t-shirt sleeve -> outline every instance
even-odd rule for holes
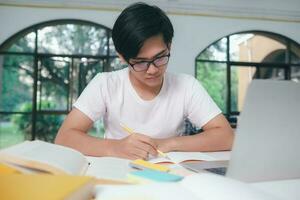
[[[192,76],[190,81],[191,81],[187,90],[186,113],[187,118],[195,125],[200,128],[202,127],[212,119],[222,112],[221,111],[202,85],[201,86],[200,82],[193,77]]]
[[[104,115],[106,108],[105,103],[105,99],[104,88],[106,84],[105,81],[105,77],[104,72],[100,74],[96,75],[89,83],[83,91],[79,97],[73,105],[73,107],[77,108],[79,110],[89,117],[92,121],[95,121],[99,119]]]

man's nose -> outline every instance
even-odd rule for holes
[[[156,72],[160,70],[152,63],[151,62],[147,70],[147,73],[152,74],[156,73]]]

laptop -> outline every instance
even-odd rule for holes
[[[288,81],[266,80],[253,80],[248,89],[243,110],[239,119],[230,160],[226,171],[226,165],[219,167],[214,167],[213,170],[221,174],[226,172],[226,176],[243,181],[249,182],[268,181],[284,179],[300,178],[300,83]],[[198,171],[205,169],[210,170],[210,168],[203,168],[202,163],[194,164],[188,167]]]
[[[244,107],[238,125],[236,135],[226,176],[244,181],[251,182],[275,180],[296,178],[300,178],[300,83],[288,81],[262,80],[253,80],[248,89]]]
[[[204,161],[190,162],[186,162],[180,163],[181,166],[194,172],[203,172],[203,170],[204,170],[217,174],[221,175],[225,175],[228,165],[228,160],[218,160],[216,161]]]

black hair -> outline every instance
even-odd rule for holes
[[[147,4],[139,2],[131,5],[124,9],[117,19],[113,27],[112,34],[112,38],[117,52],[123,56],[126,61],[137,56],[145,41],[151,37],[156,36],[161,34],[166,45],[171,44],[174,32],[172,24],[166,13],[156,6],[151,6]]]

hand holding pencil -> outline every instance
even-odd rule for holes
[[[156,144],[155,140],[148,136],[141,134],[133,132],[133,130],[129,129],[127,129],[127,131],[123,128],[128,134],[128,136],[122,139],[118,140],[113,140],[110,142],[114,143],[114,148],[113,148],[111,153],[108,153],[112,156],[120,157],[129,159],[133,160],[138,159],[142,159],[147,160],[149,156],[149,155],[156,156],[158,154],[156,150]]]
[[[128,127],[124,124],[120,123],[120,124],[124,131],[128,133],[130,135],[136,134],[132,129]],[[155,145],[154,147],[156,151],[159,155],[168,159],[170,158],[164,153],[158,149],[157,149]]]

